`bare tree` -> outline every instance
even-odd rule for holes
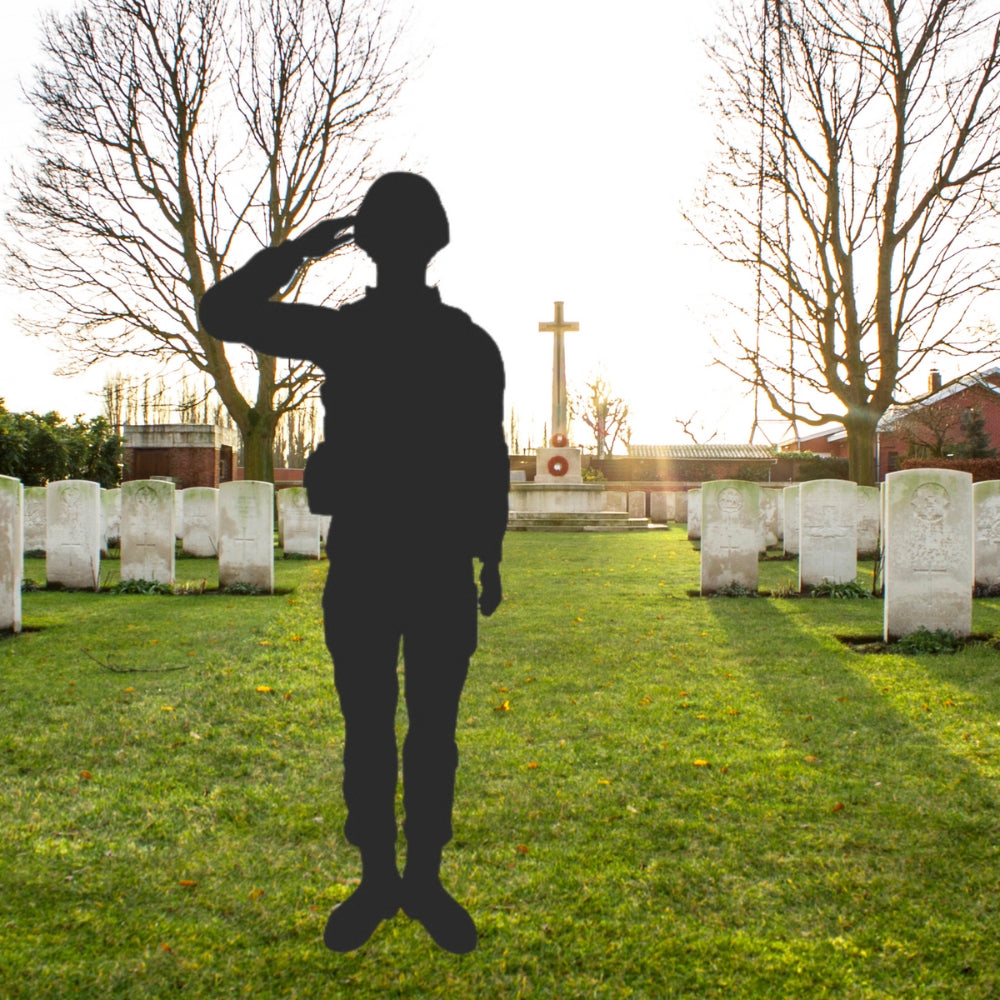
[[[698,411],[694,411],[688,419],[675,418],[675,423],[681,426],[684,433],[696,444],[706,444],[712,441],[717,435],[717,431],[713,432],[705,441],[699,441],[695,433],[691,430],[691,426],[694,422]],[[702,424],[700,430],[704,431],[704,425]]]
[[[861,484],[874,483],[875,427],[903,382],[929,355],[995,352],[996,338],[983,329],[969,331],[967,311],[980,294],[996,289],[996,208],[1000,187],[1000,5],[990,0],[760,0],[751,4],[731,0],[720,39],[708,46],[714,64],[713,101],[719,115],[718,154],[712,161],[701,207],[688,215],[700,235],[724,259],[745,266],[757,280],[756,306],[744,310],[750,322],[735,334],[735,349],[722,364],[760,391],[783,418],[815,425],[837,421],[847,429],[851,477]]]
[[[627,446],[631,437],[628,405],[622,398],[615,395],[608,381],[603,375],[597,374],[584,384],[584,390],[575,394],[571,402],[572,416],[578,417],[593,431],[596,447],[596,458],[600,460],[611,454],[619,439]]]
[[[263,245],[276,245],[332,210],[345,215],[357,204],[359,185],[373,175],[371,127],[386,116],[404,77],[393,50],[399,37],[382,4],[353,0],[95,0],[67,16],[44,16],[44,60],[27,95],[41,126],[28,168],[15,169],[9,278],[48,308],[24,325],[33,332],[58,335],[70,356],[64,370],[74,373],[104,358],[138,356],[191,368],[207,375],[243,437],[247,478],[273,480],[272,441],[277,421],[313,391],[320,375],[311,365],[224,346],[200,328],[196,310],[205,289]],[[298,298],[313,271],[307,262],[279,298]],[[321,299],[332,298],[329,279]]]

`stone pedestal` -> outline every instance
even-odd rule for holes
[[[582,484],[582,448],[568,447],[539,447],[536,452],[536,467],[534,483]],[[552,468],[557,468],[561,465],[567,470],[561,475],[552,472]]]
[[[648,527],[648,518],[631,518],[627,511],[610,511],[604,509],[604,487],[600,484],[590,483],[536,482],[510,484],[508,530],[531,531],[621,531]]]

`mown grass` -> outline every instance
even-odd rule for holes
[[[1000,844],[997,652],[981,644],[947,656],[860,655],[835,638],[880,632],[881,601],[697,598],[698,556],[679,529],[640,535],[513,535],[505,544],[505,605],[480,627],[481,642],[463,698],[455,839],[446,852],[443,877],[478,920],[480,947],[460,959],[437,950],[419,926],[399,915],[350,956],[331,954],[321,944],[326,917],[360,875],[356,853],[343,842],[339,781],[342,729],[321,629],[320,597],[326,563],[278,562],[278,596],[151,597],[36,592],[24,595],[25,634],[0,643],[0,995],[13,998],[330,997],[757,998],[993,997],[1000,993]],[[761,564],[762,589],[794,585],[794,561]],[[980,600],[975,609],[976,632],[1000,630],[1000,601]],[[180,578],[198,580],[210,563],[181,561]]]

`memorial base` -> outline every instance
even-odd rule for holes
[[[510,483],[508,531],[624,531],[646,529],[649,523],[648,518],[632,518],[625,512],[604,510],[604,486],[598,483],[564,482],[565,476],[554,481]],[[545,449],[562,452],[568,449]]]

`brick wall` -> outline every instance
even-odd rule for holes
[[[123,481],[146,479],[155,476],[167,476],[174,480],[176,490],[197,486],[217,488],[232,469],[232,449],[224,445],[221,449],[205,448],[125,448]]]

